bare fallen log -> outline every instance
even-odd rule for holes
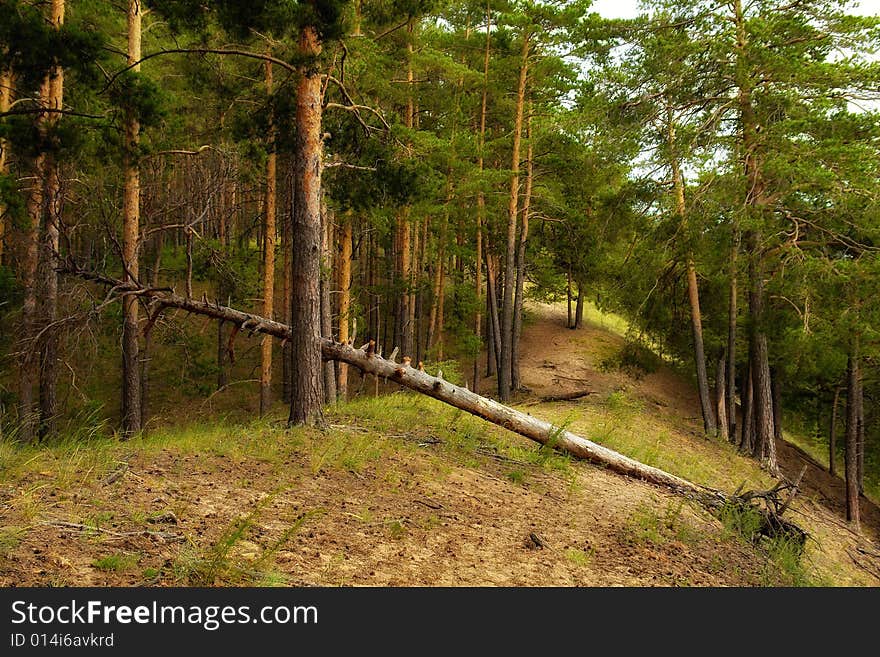
[[[798,484],[782,483],[771,491],[728,495],[720,491],[696,484],[655,467],[640,462],[545,421],[477,394],[424,371],[423,367],[413,368],[407,356],[401,364],[377,354],[375,342],[371,341],[359,348],[322,338],[321,345],[323,358],[347,363],[374,377],[390,379],[406,387],[451,405],[539,443],[607,468],[614,472],[656,484],[694,500],[716,511],[729,503],[748,504],[755,498],[767,499],[769,495],[792,489],[797,490]],[[282,323],[215,303],[181,296],[167,289],[147,288],[81,270],[64,269],[64,272],[107,285],[119,296],[133,295],[151,299],[151,317],[169,307],[231,323],[241,331],[271,335],[284,341],[291,339],[291,328]],[[773,514],[769,521],[772,528],[795,533],[799,536],[807,536],[801,529]]]
[[[401,385],[444,402],[537,442],[603,466],[615,472],[654,483],[714,504],[724,503],[720,493],[635,460],[550,423],[499,403],[413,367],[407,358],[402,364],[378,356],[373,341],[359,348],[322,338],[322,352],[324,359],[341,361],[356,367],[365,373],[395,381]],[[290,340],[291,329],[282,323],[215,303],[178,295],[167,289],[147,288],[89,272],[67,269],[67,273],[110,286],[120,296],[133,295],[151,299],[155,309],[174,308],[232,323],[242,331],[268,334],[283,340]]]

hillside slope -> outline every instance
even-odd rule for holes
[[[568,459],[427,398],[396,391],[378,399],[362,398],[330,411],[327,431],[284,429],[280,419],[229,427],[218,419],[210,424],[162,430],[125,445],[101,438],[44,449],[0,447],[0,585],[213,585],[246,584],[343,585],[694,585],[880,584],[877,554],[878,509],[866,501],[864,537],[853,535],[840,520],[836,484],[814,467],[791,513],[813,536],[799,565],[788,551],[749,544],[726,524],[663,490]],[[564,328],[558,308],[534,305],[523,336],[523,380],[531,392],[517,403],[524,409],[640,459],[696,481],[731,491],[738,486],[765,487],[770,481],[753,462],[726,445],[704,439],[699,433],[696,399],[688,384],[665,367],[638,380],[601,365],[621,347],[622,338],[609,327],[594,323],[575,333]],[[536,403],[537,397],[587,387],[593,393],[574,402]],[[782,446],[783,470],[794,473],[801,457],[795,449]]]

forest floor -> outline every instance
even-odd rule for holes
[[[284,429],[281,407],[276,418],[242,424],[215,421],[154,430],[148,436],[124,443],[100,437],[31,449],[0,442],[0,585],[523,585],[700,585],[880,585],[880,511],[863,499],[863,534],[855,535],[842,519],[843,484],[793,445],[780,444],[782,471],[793,477],[807,463],[804,489],[788,513],[812,535],[801,560],[786,544],[752,544],[734,529],[736,517],[720,519],[664,490],[564,457],[426,397],[398,391],[377,398],[361,397],[328,412],[328,429]],[[701,435],[696,396],[689,382],[667,365],[637,378],[610,365],[624,344],[620,322],[592,311],[584,329],[568,331],[559,307],[532,303],[523,336],[521,370],[526,391],[517,406],[634,457],[704,484],[731,491],[744,483],[751,488],[769,488],[770,477],[729,445]],[[589,389],[591,394],[571,402],[540,402],[539,397]]]

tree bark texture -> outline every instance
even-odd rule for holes
[[[275,262],[276,237],[277,161],[274,145],[274,128],[270,120],[268,139],[269,152],[267,156],[263,235],[263,316],[273,319],[274,313]],[[268,335],[262,339],[261,350],[260,398],[260,416],[267,414],[272,402],[273,341]],[[272,63],[267,61],[265,65],[265,82],[268,96],[273,93],[273,76]]]
[[[291,393],[289,425],[322,424],[323,383],[320,339],[321,190],[322,158],[322,113],[321,80],[315,60],[322,50],[317,31],[312,25],[302,28],[299,44],[299,55],[306,60],[301,67],[296,93],[296,113],[294,207],[292,221],[290,314],[291,320],[291,352],[296,366],[292,368],[290,389]]]
[[[530,44],[529,34],[524,32],[522,47],[513,136],[510,189],[509,197],[503,296],[501,316],[501,355],[497,381],[499,398],[503,401],[509,400],[511,395],[512,356],[514,304],[514,291],[516,283],[516,265],[515,261],[520,180],[520,157],[523,117],[524,113]]]
[[[125,122],[123,210],[123,228],[122,243],[124,272],[130,280],[137,281],[139,277],[140,190],[139,144],[140,128],[138,117],[130,110]],[[122,354],[122,434],[127,437],[141,431],[142,409],[142,390],[140,384],[139,359],[139,307],[137,298],[128,297],[123,300]],[[129,0],[127,20],[128,25],[127,63],[133,72],[140,72],[141,46],[141,25],[142,19],[141,0]]]

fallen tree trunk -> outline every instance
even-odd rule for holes
[[[322,338],[321,343],[323,358],[353,365],[365,373],[392,380],[401,385],[444,402],[537,442],[603,466],[615,472],[654,483],[716,505],[724,502],[723,494],[635,460],[550,423],[482,396],[411,366],[408,358],[401,364],[381,357],[375,351],[373,342],[360,348]],[[96,275],[89,275],[92,280],[113,285],[118,293],[152,298],[155,305],[161,308],[174,308],[232,323],[242,331],[267,334],[286,341],[291,337],[290,328],[282,323],[207,301],[184,297],[163,289],[141,288]]]
[[[401,385],[444,402],[542,444],[605,467],[614,472],[657,484],[713,508],[721,507],[729,498],[719,491],[702,486],[640,462],[550,423],[487,398],[410,365],[408,357],[401,364],[377,355],[373,341],[360,349],[325,338],[320,340],[323,358],[353,365],[363,372],[392,380]],[[208,301],[178,295],[168,288],[149,288],[77,269],[68,268],[62,271],[111,287],[110,295],[135,296],[151,299],[151,318],[165,308],[174,308],[232,323],[241,331],[271,335],[284,341],[291,339],[291,328],[285,324]]]

